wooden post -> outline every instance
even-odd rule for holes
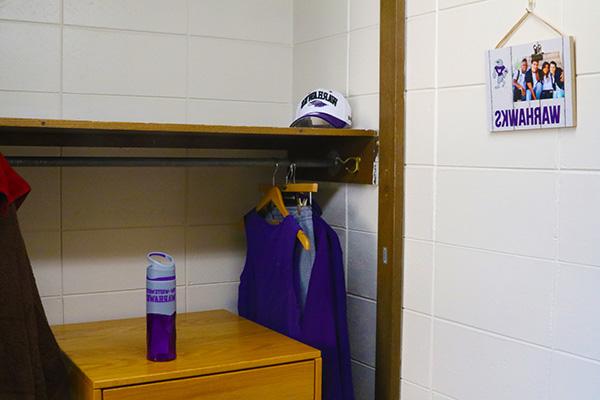
[[[400,381],[402,314],[403,237],[404,189],[404,89],[405,0],[381,0],[380,49],[380,139],[378,250],[377,332],[376,351],[376,400],[396,400],[400,398]]]

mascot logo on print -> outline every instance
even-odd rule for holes
[[[492,68],[492,82],[495,82],[495,89],[500,89],[506,85],[506,78],[509,72],[502,59],[498,58],[495,62],[495,64]]]

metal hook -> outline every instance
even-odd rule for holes
[[[536,0],[528,0],[528,7],[526,9],[528,13],[533,13],[535,9],[536,5]]]
[[[293,183],[296,183],[296,172],[297,166],[295,162],[294,162],[290,164],[292,176],[291,177]]]
[[[296,164],[295,162],[291,162],[289,166],[286,174],[285,181],[286,185],[291,182],[294,183],[296,182]]]
[[[342,164],[347,172],[354,174],[358,172],[360,168],[361,157],[350,157],[345,159],[339,158],[341,157],[336,157],[336,162],[338,162]],[[354,162],[354,166],[351,168],[345,165],[349,163],[350,162]]]
[[[272,186],[276,186],[275,183],[276,179],[276,175],[278,171],[279,167],[279,163],[277,162],[275,162],[275,166],[274,171],[272,177]]]

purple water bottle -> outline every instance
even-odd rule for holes
[[[169,361],[176,358],[176,283],[175,262],[170,255],[160,252],[152,252],[147,255],[149,263],[147,270],[147,359],[153,361]]]

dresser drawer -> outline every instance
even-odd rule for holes
[[[282,399],[291,400],[310,400],[315,399],[315,386],[316,361],[307,361],[298,363],[213,375],[148,384],[103,390],[103,400],[200,400],[237,400],[241,399],[248,400]]]

